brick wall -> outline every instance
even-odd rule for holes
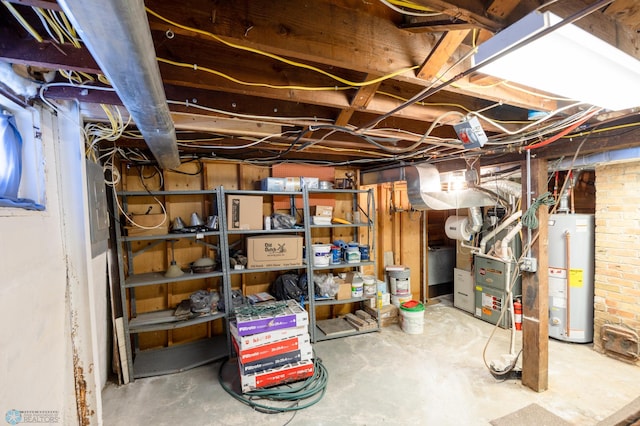
[[[640,334],[640,162],[601,166],[596,168],[596,200],[595,223],[595,281],[594,348],[600,352],[604,351],[601,335],[601,327],[605,324],[620,324]]]

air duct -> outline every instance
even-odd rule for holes
[[[168,108],[143,1],[139,0],[112,0],[107,2],[94,0],[59,0],[60,4],[103,72],[109,80],[137,126],[152,153],[162,168],[176,168],[180,165],[174,125]]]
[[[430,164],[422,164],[414,166],[404,166],[404,172],[407,183],[409,201],[414,209],[419,210],[448,210],[475,207],[487,206],[495,204],[495,199],[483,192],[472,188],[459,190],[443,191],[439,173],[436,167]]]

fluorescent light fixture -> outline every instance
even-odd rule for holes
[[[548,34],[498,58],[485,66],[481,64],[512,46],[561,21],[561,18],[549,12],[533,12],[506,28],[478,47],[478,51],[473,57],[473,65],[480,65],[479,72],[568,98],[612,110],[619,110],[640,106],[640,61],[589,33],[572,24],[564,25]]]

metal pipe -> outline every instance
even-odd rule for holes
[[[570,257],[570,247],[571,249],[570,231],[565,232],[566,245],[565,249],[566,261],[565,260],[566,266],[566,334],[568,339],[570,336],[570,303],[571,299],[570,295],[571,289],[571,280]]]
[[[155,55],[155,50],[143,1],[139,0],[112,0],[107,2],[95,0],[60,0],[60,5],[105,75],[109,80],[140,131],[149,148],[161,167],[169,169],[178,167],[180,163],[174,126],[167,103],[163,85]]]
[[[531,206],[531,197],[532,193],[531,188],[532,184],[531,179],[531,153],[529,149],[526,152],[526,199],[527,211]],[[532,231],[530,227],[527,227],[527,257],[532,258]]]

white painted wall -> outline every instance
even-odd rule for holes
[[[101,424],[101,389],[107,379],[107,327],[105,254],[92,259],[89,241],[83,147],[77,127],[67,118],[79,116],[73,104],[68,104],[68,117],[56,117],[45,110],[40,114],[34,113],[39,129],[27,129],[27,138],[41,132],[45,176],[46,212],[33,212],[15,209],[0,209],[0,336],[0,416],[3,421],[8,410],[41,412],[49,411],[51,416],[58,416],[58,424],[79,424],[75,392],[74,365],[83,367],[82,379],[86,385],[86,418],[93,424]],[[8,102],[0,98],[0,105],[7,109]]]

